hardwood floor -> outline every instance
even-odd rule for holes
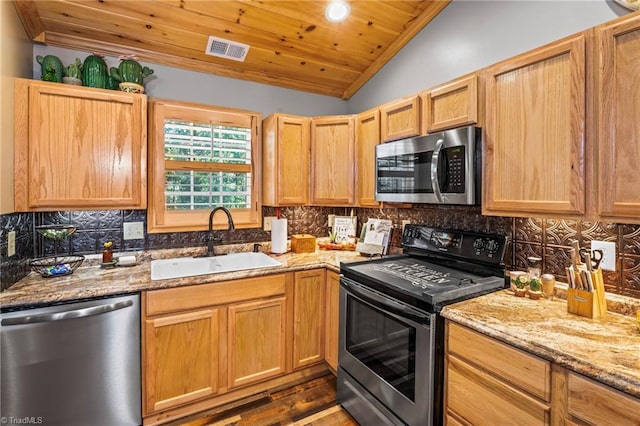
[[[239,426],[243,425],[260,426],[290,426],[357,426],[356,422],[335,402],[336,377],[332,374],[328,374],[310,381],[266,395],[247,403],[234,407],[222,407],[215,410],[211,410],[168,424],[167,426]]]

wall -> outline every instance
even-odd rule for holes
[[[412,94],[561,38],[623,15],[630,12],[613,2],[597,1],[466,1],[454,0],[348,101],[348,113],[357,113],[398,98]]]
[[[0,160],[0,283],[3,290],[6,282],[14,282],[26,275],[28,271],[28,259],[32,252],[32,220],[30,214],[11,214],[14,210],[13,193],[13,182],[14,140],[13,124],[14,110],[13,81],[14,77],[30,77],[32,66],[32,46],[23,29],[12,3],[8,1],[0,1]],[[15,230],[17,251],[15,256],[7,257],[7,235],[10,230]]]
[[[346,100],[303,92],[257,83],[217,76],[210,74],[185,70],[157,64],[142,63],[154,70],[154,74],[145,80],[145,92],[152,97],[223,106],[248,110],[263,113],[263,118],[275,112],[287,112],[305,116],[345,114],[347,110]],[[50,54],[58,56],[65,65],[74,62],[76,57],[84,60],[91,52],[86,52],[50,46],[34,45],[33,56]],[[40,79],[41,74],[39,65],[33,58],[33,78]],[[109,67],[116,66],[119,62],[118,58],[106,56],[105,60]]]
[[[13,121],[14,112],[13,77],[30,77],[33,58],[32,53],[32,46],[23,29],[12,3],[8,1],[0,1],[0,57],[0,180],[1,184],[0,201],[0,214],[13,212],[14,208],[13,199],[13,173]]]

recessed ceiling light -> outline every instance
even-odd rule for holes
[[[326,19],[332,22],[340,22],[346,19],[350,12],[350,6],[346,1],[342,0],[331,0],[327,5],[325,11],[325,15]]]

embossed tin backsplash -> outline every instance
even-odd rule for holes
[[[391,244],[399,248],[402,221],[437,227],[506,235],[512,237],[504,259],[508,269],[526,269],[528,256],[542,257],[543,272],[552,273],[561,281],[566,280],[564,267],[568,262],[570,240],[577,239],[583,247],[589,247],[591,239],[616,242],[616,272],[604,272],[606,291],[633,297],[640,298],[640,226],[558,219],[531,219],[483,216],[479,207],[418,205],[411,209],[386,208],[382,209],[354,208],[360,226],[370,217],[391,219],[395,225]],[[28,263],[30,258],[53,254],[53,244],[33,231],[34,226],[50,224],[73,224],[79,228],[59,250],[66,253],[83,254],[100,253],[104,241],[114,241],[114,250],[119,252],[200,246],[205,246],[207,231],[158,234],[146,234],[141,240],[124,240],[122,229],[124,222],[142,222],[146,225],[146,210],[103,210],[99,211],[86,211],[23,213],[0,215],[0,257],[2,290],[24,277],[29,272]],[[305,233],[320,237],[328,236],[328,215],[350,215],[352,208],[316,207],[289,207],[280,209],[281,215],[288,219],[288,235]],[[233,232],[215,231],[225,244],[269,241],[271,234],[260,229],[240,229]],[[16,229],[18,251],[15,256],[7,257],[6,233]],[[275,216],[275,208],[263,207],[263,216]]]
[[[606,241],[616,243],[616,272],[603,271],[606,291],[623,295],[640,298],[640,225],[631,225],[558,219],[515,218],[514,223],[514,269],[526,269],[528,256],[542,257],[543,272],[555,274],[558,280],[566,282],[565,266],[570,263],[569,252],[571,240],[578,240],[581,247],[589,248],[592,240]]]

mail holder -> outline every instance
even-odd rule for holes
[[[567,288],[567,312],[589,318],[600,318],[606,316],[607,309],[602,272],[599,267],[597,270],[589,272],[593,286],[593,292],[589,291],[572,288]],[[581,273],[576,270],[575,274]]]

